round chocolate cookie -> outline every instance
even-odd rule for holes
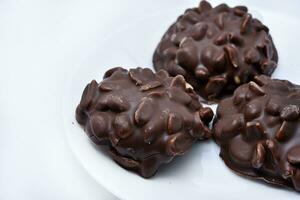
[[[154,53],[153,58],[153,63],[156,70],[164,69],[172,75],[183,75],[186,79],[203,98],[207,100],[217,100],[232,94],[237,87],[252,80],[254,76],[262,74],[270,76],[277,66],[278,56],[268,28],[257,19],[253,18],[245,6],[238,6],[231,8],[225,4],[221,4],[214,8],[206,1],[201,1],[199,7],[191,9],[187,9],[166,32]]]
[[[267,182],[293,188],[300,192],[300,108],[300,87],[284,80],[271,79],[263,74],[254,78],[254,83],[252,81],[237,88],[232,97],[222,100],[217,109],[217,118],[214,127],[214,138],[221,147],[220,155],[228,167],[241,174],[265,180]]]
[[[122,68],[114,68],[106,72],[103,82],[98,84],[95,80],[88,84],[83,93],[81,101],[76,110],[76,118],[79,123],[83,125],[88,135],[95,143],[109,147],[109,155],[119,164],[123,167],[137,172],[144,177],[149,177],[153,176],[162,164],[170,162],[175,156],[184,154],[198,139],[205,139],[211,137],[211,132],[207,126],[212,119],[213,113],[210,108],[204,108],[199,102],[199,97],[186,82],[183,76],[170,77],[166,71],[162,70],[155,74],[149,68],[141,69],[143,68],[132,69],[128,71]]]

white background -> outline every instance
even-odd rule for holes
[[[70,72],[78,67],[98,46],[110,33],[118,29],[130,21],[138,19],[149,13],[162,12],[160,7],[172,6],[183,9],[199,4],[196,0],[60,0],[18,0],[0,0],[0,200],[28,199],[33,200],[45,199],[66,200],[70,199],[109,200],[118,199],[107,192],[87,174],[73,155],[66,141],[65,135],[62,131],[63,127],[62,121],[61,105],[63,94],[63,87]],[[274,12],[288,12],[292,15],[297,14],[299,7],[290,5],[300,5],[297,0],[291,0],[281,4],[270,3],[276,1],[263,1],[261,6],[267,6],[268,2],[274,7]],[[227,1],[230,5],[243,4],[247,5],[247,1]],[[292,81],[297,81],[298,76],[293,76]],[[279,51],[285,57],[288,53]],[[222,1],[213,1],[214,5]],[[299,70],[294,72],[300,75]],[[299,47],[291,47],[292,50]]]

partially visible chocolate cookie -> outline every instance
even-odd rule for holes
[[[255,78],[253,82],[240,86],[234,93],[233,97],[228,98],[221,101],[217,109],[217,119],[214,128],[214,138],[221,147],[220,155],[223,159],[228,167],[241,174],[265,180],[267,182],[300,190],[300,91],[300,87],[284,80],[271,79],[262,75]]]
[[[137,172],[144,177],[149,177],[153,176],[162,164],[170,162],[175,156],[182,155],[193,145],[196,140],[210,138],[211,132],[207,126],[212,119],[213,113],[210,108],[204,108],[199,102],[199,97],[186,82],[183,76],[169,77],[168,73],[164,70],[154,73],[149,69],[145,68],[132,69],[128,71],[122,68],[114,68],[106,72],[103,82],[98,83],[94,80],[87,85],[83,93],[81,101],[76,110],[76,118],[79,123],[84,126],[85,130],[88,135],[96,144],[105,145],[110,148],[109,153],[114,160],[123,167]]]
[[[255,75],[263,74],[270,76],[276,68],[278,60],[277,52],[269,33],[269,29],[258,20],[252,17],[246,6],[238,6],[231,8],[225,4],[221,4],[213,8],[207,1],[201,1],[199,7],[187,9],[167,31],[158,45],[153,56],[153,63],[156,70],[164,69],[172,75],[183,75],[186,79],[204,99],[213,100],[217,100],[228,95],[232,95],[233,91],[240,85],[251,81]]]

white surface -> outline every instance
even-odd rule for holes
[[[248,199],[259,198],[263,195],[267,199],[299,199],[298,193],[276,188],[240,177],[230,171],[223,163],[219,157],[219,148],[213,142],[205,143],[199,143],[185,156],[178,159],[158,172],[154,178],[146,180],[121,168],[91,143],[77,123],[74,123],[74,110],[79,101],[83,89],[88,82],[93,79],[100,81],[105,71],[111,67],[118,66],[151,66],[151,57],[154,49],[165,30],[183,10],[181,6],[169,8],[167,4],[158,11],[147,15],[123,25],[121,29],[111,33],[95,50],[93,55],[89,56],[75,72],[69,76],[70,78],[64,94],[63,112],[65,120],[65,126],[71,147],[82,164],[91,175],[102,185],[117,196],[126,200],[177,199],[198,199],[202,198],[219,199],[238,199],[242,196]],[[298,76],[300,72],[294,63],[299,63],[300,60],[292,50],[300,45],[300,41],[292,40],[291,33],[296,33],[300,31],[297,25],[300,19],[300,14],[293,18],[293,14],[284,10],[279,12],[282,6],[278,4],[273,8],[268,8],[254,1],[247,3],[249,10],[269,26],[280,54],[280,64],[274,76],[287,78],[295,82],[299,82]],[[187,2],[185,8],[190,5]]]
[[[238,199],[242,197],[258,197],[262,195],[268,199],[299,199],[299,194],[289,191],[277,189],[241,178],[227,169],[218,157],[218,148],[211,142],[196,145],[187,156],[180,158],[162,170],[152,180],[145,180],[120,168],[90,144],[80,128],[74,123],[74,108],[86,83],[93,78],[100,80],[105,70],[115,65],[132,66],[149,66],[154,46],[169,24],[188,7],[198,5],[198,0],[66,0],[62,1],[54,0],[0,0],[0,9],[0,138],[0,200],[23,199],[29,200],[44,199],[104,199],[111,200],[116,198],[104,190],[100,185],[104,186],[116,195],[126,200],[145,199],[153,199],[163,193],[165,197],[176,199],[183,197],[187,200],[202,194],[203,199],[217,199],[221,198]],[[243,4],[247,5],[269,26],[279,52],[280,64],[274,76],[288,79],[300,84],[298,63],[300,58],[297,54],[300,41],[292,40],[299,32],[299,0],[275,1],[236,1],[227,1],[230,5]],[[79,162],[73,156],[66,140],[65,133],[68,133],[69,142]],[[223,1],[212,1],[214,5]],[[119,30],[124,31],[114,37]],[[146,22],[150,27],[144,27]]]

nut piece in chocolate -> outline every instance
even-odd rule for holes
[[[214,128],[214,137],[221,148],[220,155],[228,167],[240,174],[256,178],[265,180],[266,182],[288,187],[300,191],[300,108],[300,87],[284,80],[272,79],[264,75],[260,75],[251,82],[240,86],[234,93],[233,97],[228,98],[221,101],[217,109],[217,119]]]
[[[144,177],[149,177],[153,176],[162,164],[170,162],[175,156],[182,155],[199,139],[205,139],[211,137],[211,132],[206,125],[212,120],[213,114],[211,109],[202,107],[199,101],[199,97],[187,84],[183,76],[170,77],[166,71],[162,70],[156,73],[147,68],[143,69],[139,68],[127,70],[119,67],[107,71],[102,82],[98,83],[94,80],[87,85],[83,93],[81,101],[76,110],[76,119],[84,128],[91,140],[100,145],[104,145],[109,147],[109,154],[118,164],[127,169],[135,171]]]
[[[254,76],[262,74],[270,76],[277,66],[278,58],[277,52],[269,33],[269,29],[258,20],[252,17],[246,6],[238,6],[231,8],[225,4],[221,4],[213,8],[207,1],[201,1],[198,7],[186,10],[184,14],[178,17],[177,21],[167,30],[157,47],[153,56],[153,63],[156,70],[164,69],[172,75],[183,75],[186,79],[203,98],[212,101],[216,101],[232,94],[237,87],[252,80]]]

